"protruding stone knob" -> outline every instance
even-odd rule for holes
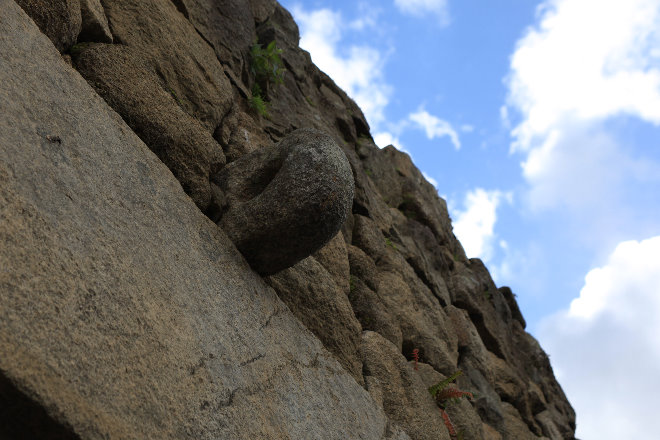
[[[260,149],[225,166],[213,179],[222,192],[225,199],[222,213],[218,223],[256,271],[263,275],[273,274],[294,264],[313,253],[324,245],[339,231],[352,205],[354,183],[351,168],[345,155],[330,136],[312,129],[300,129],[288,135],[277,146]]]

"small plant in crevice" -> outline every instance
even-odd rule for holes
[[[386,245],[394,249],[394,250],[398,250],[397,249],[396,245],[392,242],[390,238],[386,238],[385,241]]]
[[[282,49],[278,48],[276,42],[273,40],[265,47],[257,43],[252,46],[250,50],[250,71],[254,77],[255,81],[251,90],[251,96],[249,99],[249,106],[253,109],[261,116],[268,117],[269,93],[277,86],[283,83],[283,76],[285,71],[281,57]]]
[[[248,102],[250,107],[257,112],[260,116],[264,117],[268,117],[268,104],[262,97],[259,93],[255,93],[253,87],[253,93]]]
[[[419,354],[419,349],[415,348],[412,352],[412,356],[414,361],[414,370],[418,370]]]
[[[349,286],[350,292],[354,292],[357,287],[357,279],[356,277],[351,275],[349,281]]]
[[[448,414],[444,409],[440,408],[440,412],[443,419],[443,421],[448,430],[451,439],[454,440],[458,440],[458,435],[456,430]]]
[[[462,371],[459,370],[447,378],[430,387],[429,391],[439,407],[440,412],[452,440],[458,440],[462,438],[462,433],[457,433],[456,429],[447,412],[445,411],[446,407],[454,403],[459,399],[463,397],[473,400],[474,397],[472,393],[461,390],[457,387],[453,387],[449,386],[451,382],[455,381],[458,377],[462,375]]]
[[[430,387],[429,388],[429,392],[439,404],[444,404],[445,401],[452,399],[457,399],[461,397],[467,397],[473,400],[473,395],[472,393],[460,390],[454,387],[449,387],[450,383],[454,381],[464,373],[460,369],[453,374],[445,379]]]
[[[175,91],[170,87],[165,88],[168,92],[179,105],[180,106],[182,106],[182,103]]]
[[[274,39],[265,48],[260,44],[257,43],[252,46],[250,51],[251,59],[251,70],[256,80],[262,87],[270,85],[277,85],[283,83],[283,76],[285,71],[281,57],[282,49],[278,48]]]

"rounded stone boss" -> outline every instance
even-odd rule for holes
[[[293,265],[322,247],[339,231],[351,208],[354,192],[354,182],[351,167],[344,153],[330,136],[314,129],[299,129],[286,136],[276,146],[263,148],[246,155],[224,167],[212,180],[215,185],[216,200],[221,199],[218,223],[255,270],[262,275],[270,275]]]

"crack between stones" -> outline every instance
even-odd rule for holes
[[[261,330],[265,329],[268,325],[269,326],[273,318],[277,317],[284,313],[286,310],[282,308],[279,308],[273,312],[259,328]]]
[[[174,5],[177,9],[186,19],[190,21],[189,14],[185,5],[182,0],[171,0]]]
[[[243,367],[255,362],[260,359],[265,358],[266,355],[262,353],[252,358],[242,362],[238,365],[241,367]]]
[[[182,14],[187,20],[196,32],[211,48],[216,56],[216,58],[226,72],[227,65],[223,61],[218,58],[216,48],[214,44],[200,31],[190,18],[189,14],[187,10],[181,0],[171,0],[174,5]],[[222,46],[230,52],[231,48],[223,44]],[[181,7],[178,7],[180,3]]]
[[[99,2],[102,8],[108,24],[108,28],[113,39],[112,44],[123,44],[120,40],[116,35],[113,29],[113,26],[110,19],[108,18],[106,2],[109,0],[100,0]]]
[[[244,89],[243,85],[237,83],[237,80],[228,72],[229,70],[228,66],[218,59],[218,60],[223,67],[223,68],[225,75],[229,80],[232,85],[237,88],[239,92],[243,97],[247,99],[248,97],[245,92]]]

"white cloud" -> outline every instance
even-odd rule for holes
[[[492,257],[495,238],[494,228],[497,218],[497,209],[502,199],[511,202],[512,194],[495,190],[488,191],[478,188],[473,191],[467,193],[464,203],[464,211],[453,210],[452,214],[454,218],[453,227],[454,233],[461,243],[469,258],[480,258],[487,263]]]
[[[660,123],[660,1],[654,0],[545,0],[538,11],[538,21],[517,44],[506,83],[509,90],[507,105],[501,109],[501,119],[513,136],[512,151],[523,155],[522,172],[529,186],[528,200],[535,211],[552,209],[554,221],[570,220],[561,229],[573,232],[576,241],[587,242],[597,250],[620,241],[622,234],[640,233],[635,229],[646,222],[645,214],[655,209],[640,201],[651,200],[641,196],[657,185],[660,167],[626,142],[618,127],[628,117],[657,127]],[[602,266],[589,272],[579,296],[568,309],[542,321],[537,334],[543,346],[550,353],[555,372],[577,413],[577,436],[585,439],[647,438],[660,430],[654,399],[660,390],[657,374],[660,369],[660,319],[660,236],[647,240],[620,243]]]
[[[488,261],[488,269],[493,279],[497,285],[506,285],[515,287],[527,300],[533,303],[547,294],[548,288],[557,278],[557,274],[548,263],[547,248],[533,239],[518,244],[500,240],[497,247],[492,247],[498,251],[496,257]],[[537,307],[530,312],[544,312]],[[535,317],[531,316],[532,322],[527,315],[528,323],[532,323]]]
[[[603,266],[591,270],[587,275],[579,297],[572,302],[569,309],[544,320],[540,326],[539,338],[543,346],[551,355],[553,366],[560,382],[577,413],[577,437],[604,440],[626,438],[647,438],[660,431],[660,420],[657,416],[656,399],[660,392],[660,381],[657,376],[660,371],[660,285],[660,235],[643,241],[629,241],[620,243]]]
[[[655,125],[660,124],[660,2],[653,0],[546,0],[539,9],[539,21],[518,43],[511,60],[510,72],[506,82],[509,90],[507,105],[500,110],[503,124],[510,125],[510,110],[516,110],[521,119],[511,132],[514,139],[511,150],[527,155],[523,165],[524,176],[530,184],[532,205],[542,208],[560,207],[566,204],[591,209],[594,202],[604,199],[610,188],[616,187],[608,179],[608,174],[620,181],[634,177],[639,164],[629,158],[606,122],[618,116],[630,115]]]
[[[435,179],[425,172],[422,172],[423,175],[426,180],[433,185],[436,189],[436,191],[438,187],[438,183],[436,179]]]
[[[349,24],[350,29],[358,30],[371,29],[378,30],[378,17],[382,14],[382,10],[375,6],[367,3],[362,2],[358,4],[359,18],[352,20]]]
[[[461,124],[460,130],[466,133],[470,133],[474,131],[474,126],[473,126],[469,124],[463,124],[462,126]]]
[[[538,26],[532,29],[519,42],[511,60],[511,74],[508,80],[510,103],[522,112],[523,120],[513,131],[517,141],[513,148],[526,150],[535,146],[538,137],[545,138],[568,120],[588,121],[626,113],[656,123],[660,123],[660,58],[656,52],[660,47],[660,3],[656,0],[548,0],[542,6],[543,15]]]
[[[395,4],[399,10],[403,13],[418,17],[423,17],[428,16],[429,13],[434,15],[438,19],[441,26],[445,26],[449,24],[450,21],[448,0],[395,0]]]
[[[396,148],[401,151],[406,151],[405,148],[397,136],[389,132],[384,131],[382,132],[378,132],[373,135],[374,141],[376,145],[380,148],[384,148],[390,145],[392,145]]]
[[[529,198],[530,206],[536,210],[558,207],[570,208],[574,212],[585,211],[590,216],[610,210],[625,182],[645,177],[639,173],[643,167],[621,152],[616,141],[597,125],[593,127],[567,123],[562,128],[555,131],[546,138],[543,144],[531,150],[522,166],[524,178],[530,183]]]
[[[461,146],[460,141],[457,133],[451,125],[450,123],[430,114],[423,109],[409,115],[409,120],[415,124],[419,128],[424,130],[428,139],[431,140],[436,138],[448,136],[457,151]]]
[[[315,64],[326,73],[343,89],[354,99],[363,111],[370,125],[375,129],[384,121],[384,110],[388,103],[392,89],[385,81],[382,74],[384,59],[383,55],[375,48],[363,45],[359,46],[354,45],[340,51],[339,48],[346,25],[340,13],[327,9],[306,11],[299,7],[293,7],[293,13],[294,17],[300,28],[301,35],[300,46],[305,50],[309,51]],[[360,29],[370,26],[368,21],[354,21],[347,26]]]

